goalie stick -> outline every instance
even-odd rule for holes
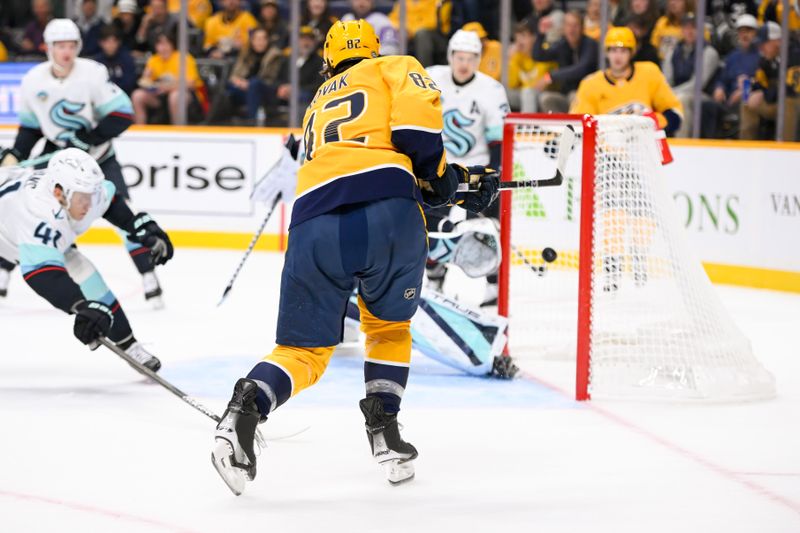
[[[564,129],[560,137],[556,157],[557,164],[555,174],[552,178],[544,179],[531,179],[507,181],[501,181],[499,184],[499,190],[511,190],[521,188],[534,188],[558,186],[562,185],[567,160],[569,155],[573,148],[576,135],[573,126],[567,125]],[[476,189],[470,189],[471,184],[461,183],[458,189],[459,192],[465,192]]]
[[[217,306],[221,306],[224,302],[232,289],[233,285],[245,263],[251,253],[276,207],[281,198],[281,194],[277,194],[267,212],[265,217],[253,237],[246,251],[240,261],[236,269],[224,291],[222,296]]]

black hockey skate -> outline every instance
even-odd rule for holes
[[[358,403],[366,419],[366,430],[373,456],[378,463],[384,466],[388,481],[393,485],[412,480],[415,475],[413,461],[418,455],[417,448],[401,439],[396,414],[388,414],[384,412],[383,403],[380,398],[371,396],[363,399]]]
[[[245,378],[240,378],[236,383],[233,394],[228,406],[216,428],[215,439],[215,446],[211,457],[213,465],[224,481],[235,495],[240,495],[243,491],[247,480],[252,481],[256,475],[256,462],[255,443],[256,427],[261,417],[255,401],[258,388],[255,382]]]

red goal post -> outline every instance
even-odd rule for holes
[[[730,401],[774,396],[774,379],[755,359],[748,341],[724,310],[699,261],[689,249],[665,183],[652,120],[641,117],[511,113],[504,125],[502,181],[552,177],[559,138],[568,124],[577,132],[575,146],[567,162],[563,186],[544,189],[519,189],[501,192],[500,215],[502,260],[499,273],[498,313],[510,319],[508,353],[520,360],[541,358],[576,360],[576,400],[586,400],[592,397]]]

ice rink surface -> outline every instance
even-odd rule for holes
[[[733,317],[752,341],[758,359],[777,376],[778,398],[767,402],[732,405],[706,405],[593,402],[579,404],[572,399],[574,364],[521,358],[525,378],[508,383],[461,376],[421,356],[415,356],[401,415],[405,437],[421,451],[414,482],[391,488],[371,458],[357,402],[363,395],[360,354],[336,355],[321,382],[274,413],[262,429],[270,443],[259,459],[257,478],[238,499],[229,492],[209,463],[214,423],[156,385],[149,384],[113,354],[102,348],[92,353],[72,337],[72,320],[49,306],[26,286],[16,271],[7,300],[0,302],[0,421],[0,532],[216,532],[267,531],[384,532],[388,531],[653,532],[800,532],[800,295],[724,287],[717,288]],[[84,247],[121,301],[138,337],[163,361],[162,375],[221,414],[235,381],[272,348],[282,256],[257,252],[249,261],[225,306],[214,307],[241,253],[179,249],[174,261],[159,271],[168,308],[152,312],[144,302],[138,275],[121,247]]]

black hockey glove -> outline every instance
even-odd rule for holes
[[[464,168],[453,164],[447,166],[443,175],[430,180],[419,180],[420,187],[422,194],[423,202],[430,207],[436,207],[453,203],[455,194],[457,191],[461,174],[459,170]]]
[[[69,131],[67,135],[61,138],[66,142],[64,148],[74,147],[87,152],[93,145],[89,140],[89,135],[86,130],[80,129],[82,130]]]
[[[142,244],[150,249],[153,261],[157,265],[163,265],[173,257],[174,249],[169,237],[147,213],[143,212],[136,215],[132,223],[134,230],[130,232],[129,239],[135,242]]]
[[[465,182],[470,184],[470,191],[457,193],[455,198],[457,203],[463,208],[473,213],[477,213],[481,212],[491,205],[497,197],[499,193],[499,176],[496,170],[488,167],[480,166],[471,166],[466,168],[461,167],[466,174]]]
[[[21,153],[17,149],[13,148],[6,148],[0,151],[0,166],[12,166],[17,164],[24,159]]]
[[[113,314],[110,308],[103,303],[98,301],[93,301],[81,300],[72,307],[72,312],[76,314],[74,325],[74,336],[84,344],[89,344],[97,340],[98,338],[107,336],[113,324]]]

